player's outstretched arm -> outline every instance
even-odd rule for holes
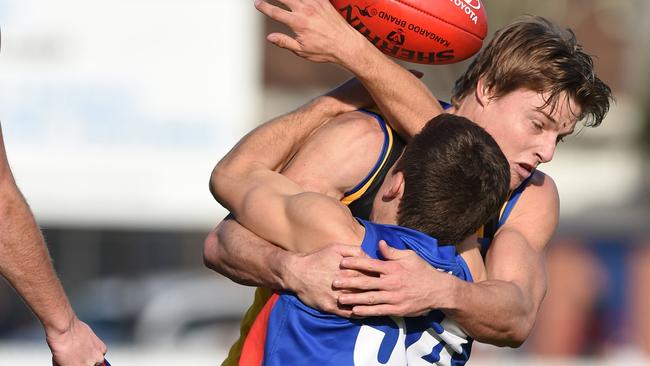
[[[499,231],[491,244],[486,262],[487,280],[479,283],[462,282],[455,277],[434,271],[426,267],[424,262],[407,251],[384,248],[383,255],[389,260],[381,261],[359,258],[346,258],[340,263],[343,268],[381,273],[380,278],[337,278],[333,285],[341,291],[351,290],[363,292],[342,295],[339,300],[342,304],[354,306],[353,313],[357,316],[392,315],[415,315],[424,313],[428,309],[440,309],[460,324],[462,328],[478,341],[495,345],[517,347],[523,343],[531,331],[547,286],[543,252],[557,225],[559,203],[555,183],[538,171],[533,183],[523,194],[507,222]],[[420,281],[411,281],[416,277]]]
[[[106,347],[87,325],[79,320],[76,316],[53,269],[46,246],[31,212],[15,183],[7,161],[0,129],[0,274],[5,277],[39,319],[45,330],[47,342],[52,352],[54,363],[60,365],[92,365],[103,360]]]
[[[346,22],[328,0],[278,0],[288,7],[288,11],[261,0],[256,0],[255,7],[267,16],[288,26],[295,33],[294,37],[279,33],[272,33],[266,38],[269,42],[293,52],[299,56],[315,62],[329,62],[337,64],[347,69],[357,76],[369,91],[375,101],[395,129],[404,137],[408,138],[419,132],[428,120],[442,112],[442,107],[423,83],[407,70],[400,66],[384,55]]]

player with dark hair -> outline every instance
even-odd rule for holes
[[[495,214],[508,195],[509,166],[498,146],[488,133],[465,118],[448,114],[443,114],[434,118],[413,138],[379,190],[370,215],[372,222],[354,218],[348,208],[337,199],[318,193],[309,192],[274,170],[291,158],[291,148],[298,141],[281,140],[271,149],[264,149],[265,143],[282,131],[282,124],[271,122],[259,128],[244,138],[214,169],[211,188],[216,199],[227,208],[241,224],[262,237],[288,250],[299,252],[312,252],[336,240],[358,245],[372,258],[381,258],[377,242],[384,240],[393,247],[413,250],[435,268],[468,281],[481,270],[468,266],[453,244],[461,242]],[[439,311],[433,311],[425,316],[405,319],[385,317],[351,321],[312,309],[300,302],[294,294],[284,293],[271,301],[263,362],[266,365],[313,364],[359,365],[375,363],[383,358],[401,364],[426,356],[440,361],[439,365],[462,364],[469,358],[471,341],[463,331]],[[421,353],[432,341],[440,346]],[[384,335],[378,338],[372,336],[377,332]],[[316,129],[320,123],[310,123]],[[382,339],[391,339],[384,345]]]
[[[551,178],[535,168],[551,160],[558,142],[573,132],[578,121],[587,120],[587,126],[598,126],[607,112],[611,98],[610,89],[595,75],[591,58],[582,50],[572,33],[538,17],[525,17],[498,31],[492,41],[477,56],[456,84],[452,105],[443,107],[417,78],[385,56],[345,22],[326,0],[286,0],[289,12],[262,1],[255,3],[260,11],[290,26],[297,36],[270,34],[268,40],[310,60],[336,63],[352,71],[367,88],[396,131],[406,139],[418,132],[427,120],[443,111],[467,117],[487,130],[498,143],[510,163],[511,177],[511,195],[501,214],[478,232],[480,237],[466,241],[483,247],[488,281],[469,283],[428,270],[418,257],[407,251],[387,250],[384,262],[363,258],[346,246],[334,245],[308,255],[288,253],[269,245],[231,221],[224,222],[207,240],[204,255],[211,267],[239,282],[272,288],[290,289],[312,306],[345,316],[418,315],[433,309],[441,309],[477,340],[497,345],[520,346],[530,333],[546,289],[544,251],[557,225],[559,202],[556,186]],[[374,166],[362,159],[379,155],[376,144],[342,142],[341,136],[373,135],[360,123],[357,128],[347,126],[305,146],[305,154],[296,154],[299,159],[288,173],[297,179],[303,179],[317,191],[334,191],[343,186],[338,170],[330,170],[331,176],[314,174],[321,166],[349,167],[347,176],[364,177]],[[349,110],[350,104],[338,104],[329,97],[321,97],[287,117],[287,134],[292,123],[307,118],[326,118],[328,114]],[[349,269],[378,273],[378,277],[346,275]],[[236,348],[225,364],[236,362],[238,356]],[[255,306],[258,310],[265,297],[258,295]],[[242,340],[250,323],[242,323]],[[254,319],[254,307],[246,319]],[[316,184],[313,175],[322,178]],[[344,155],[341,150],[355,152]]]

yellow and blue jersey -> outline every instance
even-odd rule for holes
[[[405,146],[405,142],[400,137],[396,135],[392,129],[379,114],[368,110],[360,110],[375,118],[382,129],[384,136],[384,142],[377,162],[367,176],[356,186],[349,191],[345,193],[341,201],[348,206],[355,217],[359,217],[365,219],[369,218],[373,201],[382,184],[387,173],[394,164],[399,158]]]

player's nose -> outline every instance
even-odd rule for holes
[[[556,136],[552,136],[548,135],[550,136],[546,138],[539,144],[536,152],[536,156],[539,163],[545,163],[549,162],[553,159],[555,150],[557,146]]]

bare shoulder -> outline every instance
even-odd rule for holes
[[[356,220],[346,206],[336,199],[314,192],[304,192],[288,198],[287,207],[288,217],[294,231],[293,236],[297,241],[296,245],[300,251],[306,251],[317,250],[324,246],[335,242],[353,244],[360,244],[365,233],[362,226]]]
[[[379,157],[384,141],[384,134],[377,120],[372,116],[366,113],[356,111],[342,114],[334,118],[315,132],[297,152],[288,166],[281,172],[306,190],[322,193],[337,199],[342,198],[343,194],[351,189],[364,179],[371,170]]]
[[[521,199],[524,206],[536,205],[542,208],[559,208],[559,197],[557,187],[553,179],[548,175],[537,169],[532,177],[527,188],[523,191]]]
[[[519,235],[523,236],[533,249],[539,250],[543,250],[546,246],[554,233],[558,223],[559,215],[559,199],[557,187],[552,178],[544,173],[538,170],[534,174],[513,210],[510,216],[500,231],[514,231]]]

